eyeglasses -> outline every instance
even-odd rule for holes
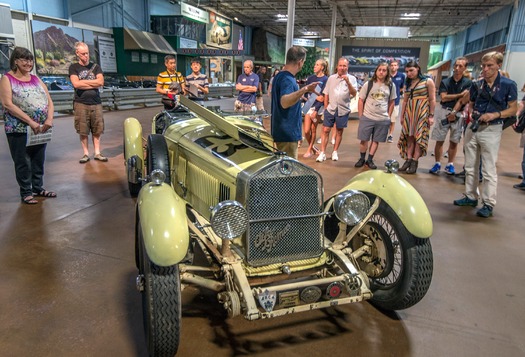
[[[22,61],[21,62],[26,64],[31,63],[35,62],[34,61],[33,59],[26,59],[20,58],[16,60]]]

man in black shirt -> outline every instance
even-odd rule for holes
[[[470,87],[472,83],[470,79],[466,78],[464,75],[468,61],[465,57],[458,57],[454,63],[453,76],[442,80],[440,84],[439,91],[441,99],[441,106],[437,105],[435,109],[435,125],[430,138],[437,141],[434,150],[435,158],[435,165],[428,171],[433,174],[437,174],[441,170],[441,165],[440,161],[443,153],[443,145],[448,132],[450,132],[448,155],[448,163],[445,168],[445,172],[450,175],[455,175],[454,161],[457,151],[457,146],[461,138],[463,125],[463,120],[462,116],[458,116],[456,112],[462,113],[464,105],[457,111],[453,109],[455,104],[462,98],[468,98]]]

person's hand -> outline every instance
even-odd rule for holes
[[[48,130],[53,126],[52,123],[47,120],[41,125],[41,132],[45,133]]]
[[[429,122],[429,126],[432,126],[434,123],[434,118],[433,116],[429,116],[428,118]]]
[[[306,91],[309,92],[313,92],[317,94],[317,95],[321,95],[320,94],[315,92],[316,87],[322,82],[314,82],[306,86]]]
[[[41,125],[40,125],[37,123],[33,121],[32,121],[30,125],[31,129],[33,130],[34,134],[39,134],[41,131]]]
[[[450,112],[446,117],[449,123],[452,122],[454,122],[456,119],[456,113],[452,112]]]

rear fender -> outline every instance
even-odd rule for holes
[[[163,266],[168,266],[176,264],[182,261],[186,255],[189,244],[189,232],[187,223],[186,208],[186,202],[177,195],[170,185],[163,183],[159,186],[148,182],[140,191],[137,201],[138,212],[145,246],[148,256],[156,265]]]
[[[414,187],[403,178],[396,174],[388,173],[378,170],[369,170],[353,177],[338,193],[343,191],[352,189],[357,190],[375,195],[379,197],[389,205],[399,217],[403,224],[411,234],[419,238],[427,238],[431,236],[433,231],[433,225],[430,213],[424,201]]]
[[[130,117],[125,120],[123,125],[124,127],[124,153],[126,162],[130,158],[136,155],[139,158],[144,162],[144,155],[142,139],[142,127],[138,120],[134,118]]]

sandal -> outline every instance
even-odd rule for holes
[[[106,162],[108,161],[107,157],[105,157],[100,154],[96,154],[94,157],[94,159],[102,162]]]
[[[34,197],[34,196],[29,195],[31,196],[26,196],[21,199],[22,203],[28,204],[29,205],[33,205],[38,203],[38,202]]]
[[[79,161],[79,163],[83,164],[88,162],[89,160],[90,162],[90,159],[88,155],[84,155]]]
[[[45,190],[43,190],[37,193],[33,193],[33,196],[41,197],[52,198],[56,198],[57,196],[58,195],[54,192]]]

